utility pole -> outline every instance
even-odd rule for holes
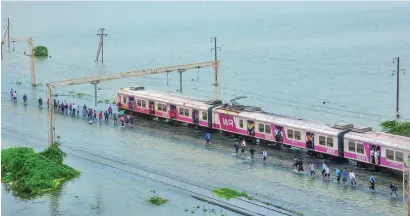
[[[217,44],[217,37],[213,37],[212,39],[211,37],[211,43],[213,40],[214,44],[214,47],[210,49],[212,50],[210,51],[214,51],[215,57],[214,55],[215,61],[216,63],[218,58],[217,54],[218,48],[220,52],[221,51],[221,47],[218,47]],[[215,71],[215,79],[214,86],[219,86],[219,65],[215,65],[214,67]]]
[[[108,35],[104,33],[105,28],[104,30],[104,28],[100,28],[98,31],[97,36],[100,36],[100,40],[99,45],[97,51],[96,60],[94,61],[98,62],[100,53],[101,53],[102,64],[103,62],[103,52],[104,48],[103,50],[104,42],[104,37]]]
[[[400,72],[405,70],[403,69],[400,70],[400,57],[395,57],[397,58],[393,58],[393,63],[395,63],[395,59],[397,64],[397,69],[395,71],[394,70],[392,75],[394,75],[394,72],[396,72],[397,81],[396,86],[396,116],[399,120],[400,116],[399,109],[399,88]]]
[[[7,25],[8,41],[8,48],[10,51],[10,20],[11,19],[7,18],[8,22],[7,20],[8,24]]]
[[[36,83],[35,66],[34,51],[33,43],[33,39],[30,37],[26,39],[29,44],[30,57],[30,61],[31,77],[32,85],[34,88],[37,84]]]

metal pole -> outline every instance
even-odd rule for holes
[[[400,57],[397,57],[397,72],[396,70],[397,76],[397,86],[396,101],[396,112],[398,119],[400,115],[399,114],[399,80],[400,68],[399,70]]]
[[[180,93],[182,93],[182,71],[178,72],[180,73]]]
[[[214,51],[215,56],[214,58],[216,62],[217,60],[217,37],[214,37]],[[215,86],[218,86],[218,69],[219,68],[215,67]]]
[[[49,130],[48,140],[48,144],[50,145],[54,143],[55,124],[55,123],[53,115],[54,111],[54,106],[52,94],[51,88],[47,85],[47,98],[51,106],[50,107],[48,111],[49,122],[49,126],[48,130]]]
[[[27,39],[28,44],[29,42],[30,56],[30,62],[31,72],[31,76],[32,86],[36,86],[35,68],[34,54],[33,51],[33,41],[31,37]]]
[[[102,64],[103,62],[103,52],[104,54],[103,44],[104,38],[103,40],[104,36],[104,28],[102,28],[101,31],[101,42],[102,56]]]
[[[98,82],[94,83],[93,82],[95,89],[95,93],[94,91],[95,95],[95,109],[97,106],[97,102],[98,104],[97,99],[97,86]]]
[[[8,31],[8,48],[10,51],[10,21],[8,17],[7,33]]]

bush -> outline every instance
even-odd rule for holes
[[[241,192],[228,188],[220,188],[218,189],[213,190],[213,191],[217,196],[228,199],[240,197],[245,197],[249,199],[249,200],[253,200],[253,197],[249,196],[246,192]]]
[[[157,205],[161,205],[167,203],[168,201],[168,199],[162,198],[156,195],[154,196],[152,196],[148,201],[153,204]]]
[[[395,120],[391,120],[393,121],[386,121],[380,124],[380,125],[385,132],[394,134],[399,135],[406,136],[410,136],[410,122],[402,122]]]
[[[39,57],[44,56],[48,57],[48,51],[47,47],[43,46],[37,46],[33,49],[34,55],[34,56]]]
[[[47,148],[44,152],[37,153],[31,148],[24,147],[10,148],[2,150],[1,165],[1,174],[2,182],[8,183],[12,190],[16,191],[18,193],[30,196],[35,196],[57,189],[66,181],[79,176],[80,172],[68,166],[63,164],[63,160],[66,154],[59,148],[59,144],[55,143]]]

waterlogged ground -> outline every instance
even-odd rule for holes
[[[312,179],[308,173],[300,174],[291,170],[293,156],[296,152],[287,152],[269,149],[268,164],[264,166],[261,162],[261,148],[256,149],[257,154],[253,162],[248,156],[237,156],[233,153],[232,140],[214,134],[212,146],[204,147],[203,134],[189,129],[183,126],[178,127],[138,118],[135,128],[114,126],[112,122],[90,125],[83,119],[64,116],[57,114],[56,127],[57,133],[61,138],[63,148],[68,154],[66,163],[82,171],[82,177],[68,183],[61,191],[49,196],[29,201],[21,201],[2,187],[2,214],[7,215],[17,215],[21,216],[42,215],[129,215],[137,213],[143,215],[188,215],[194,206],[204,204],[177,190],[98,163],[100,159],[97,155],[135,167],[194,184],[209,187],[228,187],[249,192],[251,195],[275,204],[302,212],[306,215],[404,215],[401,196],[401,177],[392,177],[385,174],[377,174],[376,192],[367,191],[367,183],[370,173],[357,169],[358,187],[338,185],[335,180],[325,181],[318,177]],[[34,91],[27,85],[7,85],[2,85],[2,148],[18,145],[25,145],[39,150],[45,148],[47,141],[47,108],[40,109],[36,107],[35,97],[44,94],[41,87]],[[14,104],[10,101],[9,92],[11,87],[28,94],[29,104],[26,108],[20,103]],[[145,200],[153,191],[170,199],[170,204],[159,207],[150,205]],[[394,179],[398,181],[400,193],[398,198],[389,198],[388,184]],[[327,162],[333,171],[336,166],[341,167],[346,166],[332,162]],[[76,99],[77,104],[90,103],[90,101]],[[197,211],[195,215],[208,215],[210,212]],[[206,204],[205,208],[214,208],[220,214],[221,209]],[[314,159],[305,156],[305,164]],[[321,161],[315,159],[318,168]],[[224,210],[229,215],[235,214]],[[75,99],[64,97],[70,101]]]

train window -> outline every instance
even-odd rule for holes
[[[301,132],[299,131],[294,131],[294,138],[297,140],[301,140]]]
[[[202,112],[202,120],[207,120],[207,113],[206,112]]]
[[[157,106],[157,110],[166,112],[167,110],[167,108],[165,104],[162,104],[158,103]]]
[[[125,96],[121,97],[123,98],[123,103],[126,104],[126,97]]]
[[[137,99],[137,106],[141,107],[141,100],[139,99]]]
[[[260,123],[258,124],[259,132],[262,132],[263,134],[264,130],[264,124]]]
[[[327,146],[329,147],[333,147],[333,138],[331,137],[327,137]]]
[[[271,126],[269,125],[265,125],[265,133],[271,134]]]
[[[288,129],[287,132],[288,138],[293,139],[294,135],[293,137],[293,130]]]
[[[240,128],[244,128],[243,120],[241,119],[239,119],[239,126]]]
[[[357,143],[357,145],[356,152],[362,154],[364,154],[364,145],[360,143]]]
[[[352,152],[355,152],[356,151],[356,147],[354,142],[353,141],[349,141],[348,144],[348,150]]]
[[[395,161],[399,162],[403,162],[403,152],[395,151]]]
[[[184,109],[184,114],[185,116],[189,116],[189,109]]]
[[[146,108],[146,101],[144,100],[142,100],[142,107],[145,108]]]
[[[319,136],[319,144],[325,146],[326,144],[326,140],[324,136]]]
[[[183,108],[179,108],[179,115],[182,116],[184,115],[184,109]]]
[[[392,150],[386,149],[386,159],[390,160],[394,160],[394,151]]]

